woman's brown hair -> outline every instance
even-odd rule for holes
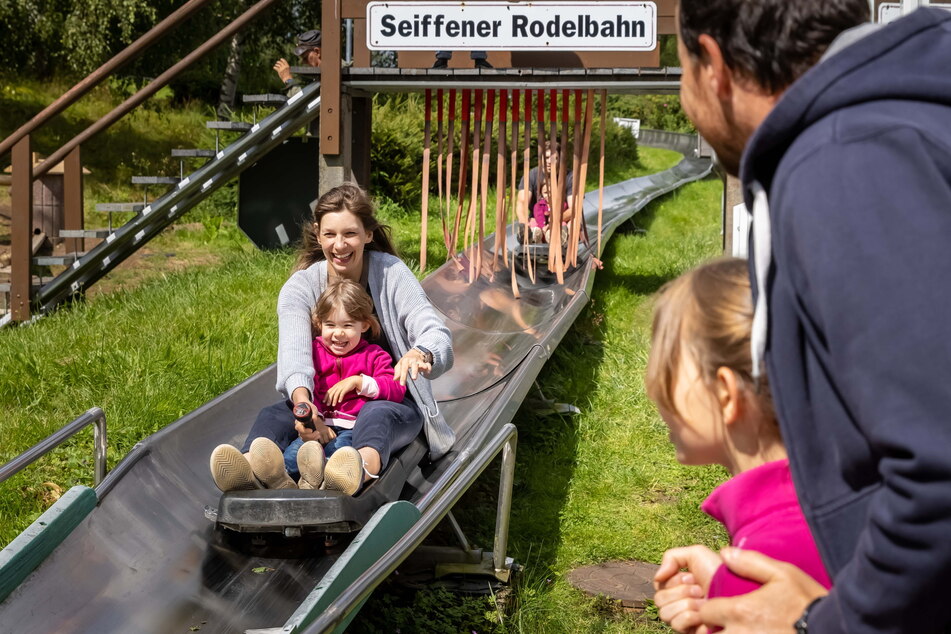
[[[705,263],[670,282],[661,289],[654,308],[651,345],[646,378],[647,394],[662,411],[678,414],[673,397],[680,365],[686,357],[695,362],[701,379],[711,390],[715,384],[718,368],[725,367],[731,369],[768,418],[774,420],[771,398],[765,376],[761,376],[758,383],[753,380],[750,344],[753,309],[747,261],[736,258],[722,258]]]
[[[365,250],[375,250],[398,256],[391,235],[391,228],[379,222],[375,215],[375,211],[369,197],[363,189],[354,183],[345,183],[328,191],[317,201],[311,218],[305,222],[302,228],[302,245],[295,263],[294,271],[305,269],[318,261],[325,259],[318,236],[320,222],[325,214],[344,211],[349,211],[359,219],[365,231],[373,233],[372,241],[365,246]]]
[[[354,281],[344,278],[334,278],[319,297],[311,315],[312,329],[314,337],[320,335],[321,323],[327,319],[338,306],[351,318],[356,321],[368,322],[370,326],[370,334],[373,339],[379,338],[381,326],[378,320],[373,313],[374,306],[371,298],[364,288]]]

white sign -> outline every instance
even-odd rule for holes
[[[902,3],[881,3],[878,9],[878,23],[885,24],[902,17]],[[949,10],[951,10],[951,4],[929,3],[927,6]]]
[[[640,119],[634,118],[614,117],[614,122],[623,127],[630,129],[632,134],[635,138],[639,138]]]
[[[654,2],[589,2],[585,3],[543,2],[488,2],[370,2],[367,7],[367,47],[372,50],[557,50],[579,51],[592,50],[647,51],[655,49],[657,39],[657,11]]]

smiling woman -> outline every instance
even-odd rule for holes
[[[356,185],[346,183],[322,195],[303,231],[303,245],[293,274],[285,284],[278,299],[279,337],[277,390],[294,404],[306,403],[314,413],[307,425],[297,421],[283,400],[261,411],[240,453],[228,444],[217,447],[211,458],[211,473],[222,491],[268,486],[269,460],[257,455],[252,442],[260,438],[269,439],[282,451],[298,438],[326,445],[335,435],[319,415],[320,408],[314,405],[315,365],[312,350],[311,312],[323,291],[335,280],[350,280],[369,292],[382,331],[375,343],[397,360],[394,370],[396,381],[408,391],[403,401],[373,400],[360,409],[353,428],[353,451],[335,453],[326,464],[326,478],[342,483],[340,490],[354,495],[366,480],[377,477],[387,464],[392,453],[409,444],[423,428],[432,459],[447,453],[454,440],[453,432],[439,412],[429,381],[451,368],[453,361],[451,335],[410,270],[396,255],[388,227],[378,221],[366,193]],[[298,460],[302,478],[311,481],[323,478],[323,461],[311,461],[302,450]],[[274,482],[287,483],[285,478],[275,478]]]

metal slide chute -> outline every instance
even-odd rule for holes
[[[17,632],[167,632],[199,627],[202,632],[237,632],[272,627],[280,631],[321,631],[345,623],[369,594],[449,514],[453,504],[501,451],[504,464],[514,464],[515,436],[510,423],[542,367],[588,301],[595,272],[582,249],[579,267],[566,271],[563,284],[524,281],[521,301],[510,297],[511,280],[504,275],[466,283],[456,262],[450,261],[422,282],[424,288],[453,331],[456,366],[433,383],[442,412],[458,434],[454,448],[435,464],[427,461],[421,440],[399,456],[404,473],[392,468],[355,498],[341,501],[335,514],[362,531],[343,552],[326,548],[322,539],[240,532],[217,526],[205,517],[204,507],[219,507],[220,496],[208,473],[208,457],[217,443],[241,443],[259,409],[276,401],[274,389],[276,368],[271,366],[138,444],[95,490],[97,504],[44,560],[0,605],[0,623],[16,625]],[[605,188],[604,239],[652,199],[710,172],[710,161],[689,157],[670,170]],[[509,498],[501,487],[496,543],[492,556],[468,566],[504,580],[510,563],[504,557]],[[585,221],[595,223],[597,191],[585,199]],[[662,143],[692,150],[693,138],[674,136]],[[284,549],[279,558],[270,547],[276,540]],[[358,517],[349,514],[355,506],[363,505]],[[0,578],[9,572],[0,566]]]

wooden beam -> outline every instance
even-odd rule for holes
[[[83,179],[80,146],[76,146],[64,159],[64,229],[71,230],[80,230],[84,229],[83,188]],[[66,241],[66,252],[79,252],[84,250],[84,240],[80,238],[71,238]]]
[[[321,80],[320,153],[325,156],[336,156],[340,154],[341,138],[340,102],[341,98],[341,71],[340,0],[322,0],[322,47]]]
[[[11,320],[19,322],[27,321],[30,317],[31,267],[31,239],[33,220],[33,159],[31,149],[31,138],[28,133],[14,145],[11,155],[13,181],[11,187],[12,220],[11,225],[11,277],[10,298]]]

